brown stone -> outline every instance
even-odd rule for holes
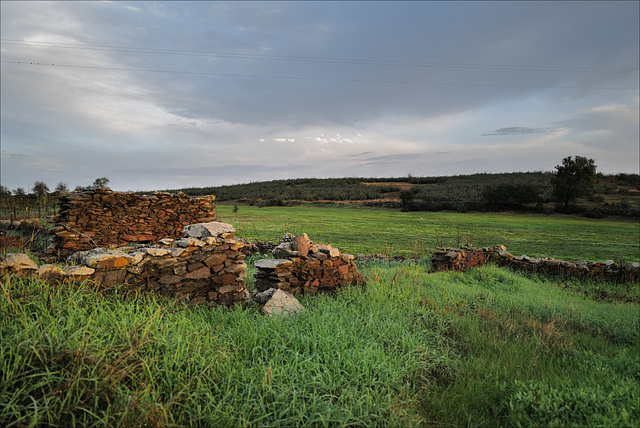
[[[198,262],[194,263],[192,263],[187,266],[187,270],[190,272],[200,269],[204,266],[202,263]]]
[[[245,283],[239,282],[235,284],[221,286],[217,293],[224,294],[241,291],[245,288],[244,284]]]
[[[158,281],[160,283],[164,285],[172,285],[177,283],[181,281],[182,277],[181,276],[173,275],[165,275],[161,277],[160,277]]]
[[[216,265],[222,265],[227,258],[228,257],[224,254],[213,254],[205,259],[204,262],[206,265],[210,267]]]
[[[126,274],[126,270],[120,269],[119,270],[105,271],[98,271],[93,274],[93,279],[96,283],[106,287],[111,287],[124,282]]]
[[[293,249],[295,251],[297,251],[301,253],[305,256],[308,254],[309,250],[309,245],[307,239],[303,236],[295,236],[292,241]]]
[[[191,279],[202,279],[207,278],[212,275],[211,274],[210,268],[206,266],[204,266],[199,269],[187,273],[186,278]]]
[[[220,275],[213,278],[213,282],[217,284],[223,285],[227,285],[232,283],[236,280],[236,276],[232,274],[223,274],[225,275]]]

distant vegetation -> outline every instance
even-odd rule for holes
[[[623,216],[640,218],[640,175],[623,173],[612,175],[596,174],[589,179],[587,185],[581,182],[572,183],[574,175],[571,170],[564,179],[560,179],[567,169],[575,168],[584,158],[577,156],[575,160],[570,157],[563,160],[563,165],[556,166],[557,172],[519,172],[494,174],[486,173],[453,176],[369,178],[358,177],[336,178],[302,178],[249,183],[223,186],[195,187],[165,190],[172,193],[182,192],[192,196],[215,195],[217,201],[262,206],[284,206],[306,203],[348,202],[370,207],[396,208],[405,211],[499,212],[504,211],[534,212],[547,214],[554,212],[578,214],[593,218],[602,218],[608,216]],[[12,192],[3,186],[1,190],[0,209],[0,218],[19,218],[46,215],[55,212],[56,195],[67,193],[68,186],[64,183],[59,183],[54,192],[49,193],[49,189],[45,182],[35,182],[31,194],[20,188]],[[87,187],[77,186],[75,190],[83,190],[106,186],[110,179],[103,177],[95,180],[93,184]]]
[[[515,172],[496,174],[484,173],[480,174],[434,177],[368,178],[357,177],[324,179],[312,178],[278,180],[223,186],[183,188],[178,190],[193,196],[213,194],[218,202],[233,201],[261,206],[285,206],[300,202],[355,201],[367,206],[395,207],[408,211],[453,211],[458,212],[481,211],[522,211],[546,213],[557,212],[581,214],[595,219],[613,215],[640,217],[640,176],[636,174],[596,175],[594,184],[589,192],[583,192],[581,199],[571,198],[571,204],[566,203],[566,199],[554,196],[554,180],[557,175],[552,172]]]

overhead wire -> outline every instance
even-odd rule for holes
[[[322,77],[286,76],[251,74],[223,73],[200,71],[168,70],[117,67],[93,66],[52,63],[43,63],[31,61],[10,61],[0,60],[0,63],[22,65],[28,65],[45,66],[61,68],[92,69],[119,71],[164,73],[171,74],[204,75],[226,77],[267,78],[274,79],[320,81],[329,81],[359,83],[390,84],[422,85],[425,86],[461,86],[484,87],[527,88],[554,89],[624,90],[634,90],[638,88],[622,87],[601,87],[567,86],[529,85],[513,84],[502,84],[468,83],[458,82],[454,83],[440,82],[428,82],[412,81],[369,79],[354,79]]]
[[[73,43],[37,41],[10,39],[0,39],[1,43],[27,46],[46,47],[54,47],[68,49],[76,49],[100,51],[110,51],[136,53],[145,53],[161,55],[208,56],[225,58],[242,59],[329,63],[420,67],[450,68],[511,70],[542,71],[554,72],[563,71],[595,73],[605,72],[610,73],[620,73],[639,72],[637,68],[614,69],[598,67],[552,66],[463,63],[386,60],[350,58],[279,55],[238,53],[207,51],[194,51],[175,49],[168,49],[122,46],[97,45]]]

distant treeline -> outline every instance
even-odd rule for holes
[[[484,173],[468,175],[425,177],[412,176],[385,178],[368,178],[358,177],[322,179],[309,178],[278,180],[223,186],[178,189],[189,195],[196,196],[214,194],[217,201],[237,201],[264,206],[283,206],[299,201],[313,202],[326,200],[331,201],[364,201],[367,206],[396,206],[406,211],[503,211],[507,210],[545,212],[559,211],[585,214],[591,217],[602,217],[609,215],[640,216],[639,206],[630,199],[640,188],[640,176],[636,174],[598,175],[598,181],[592,194],[581,203],[568,207],[561,207],[554,204],[552,179],[554,172],[516,172],[498,174]],[[388,197],[391,192],[395,192],[397,201],[393,203],[378,201]],[[609,202],[607,195],[623,195],[619,202]],[[402,188],[396,183],[407,183]]]

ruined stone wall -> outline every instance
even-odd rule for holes
[[[134,289],[149,290],[195,303],[213,302],[227,306],[250,299],[244,281],[246,274],[245,255],[242,251],[245,244],[233,238],[234,227],[225,223],[212,222],[185,226],[185,237],[180,239],[165,238],[153,245],[141,245],[113,250],[101,248],[75,253],[68,259],[75,264],[62,268],[49,264],[38,267],[24,254],[8,255],[6,260],[0,261],[0,274],[10,273],[29,276],[37,275],[49,282],[70,281],[78,282],[88,280],[102,286],[109,287],[118,284],[126,284]]]
[[[312,243],[305,234],[297,237],[289,236],[288,242],[284,242],[277,246],[273,251],[275,259],[264,259],[254,262],[257,269],[254,275],[254,286],[257,293],[265,291],[272,288],[279,289],[295,294],[305,293],[312,294],[319,292],[330,293],[347,284],[358,284],[363,282],[363,277],[357,270],[353,255],[341,254],[339,250],[328,245],[320,245]]]
[[[492,247],[465,249],[441,249],[434,252],[432,258],[432,270],[437,271],[451,270],[462,271],[492,262],[502,266],[533,273],[542,273],[554,275],[568,275],[583,278],[595,278],[613,282],[625,283],[640,282],[640,263],[617,264],[611,260],[603,262],[594,262],[588,263],[584,261],[574,262],[563,261],[552,258],[532,258],[525,255],[515,256],[508,252],[504,246],[500,245]]]
[[[52,231],[54,236],[49,247],[42,256],[43,260],[49,262],[66,258],[72,253],[97,247],[121,247],[133,242],[154,242],[162,238],[181,238],[184,225],[215,221],[215,212],[214,197],[191,198],[184,194],[173,195],[168,193],[157,192],[149,196],[143,196],[130,193],[121,193],[102,188],[84,192],[75,192],[59,197],[58,203],[59,209],[58,214],[54,219],[55,226]]]

